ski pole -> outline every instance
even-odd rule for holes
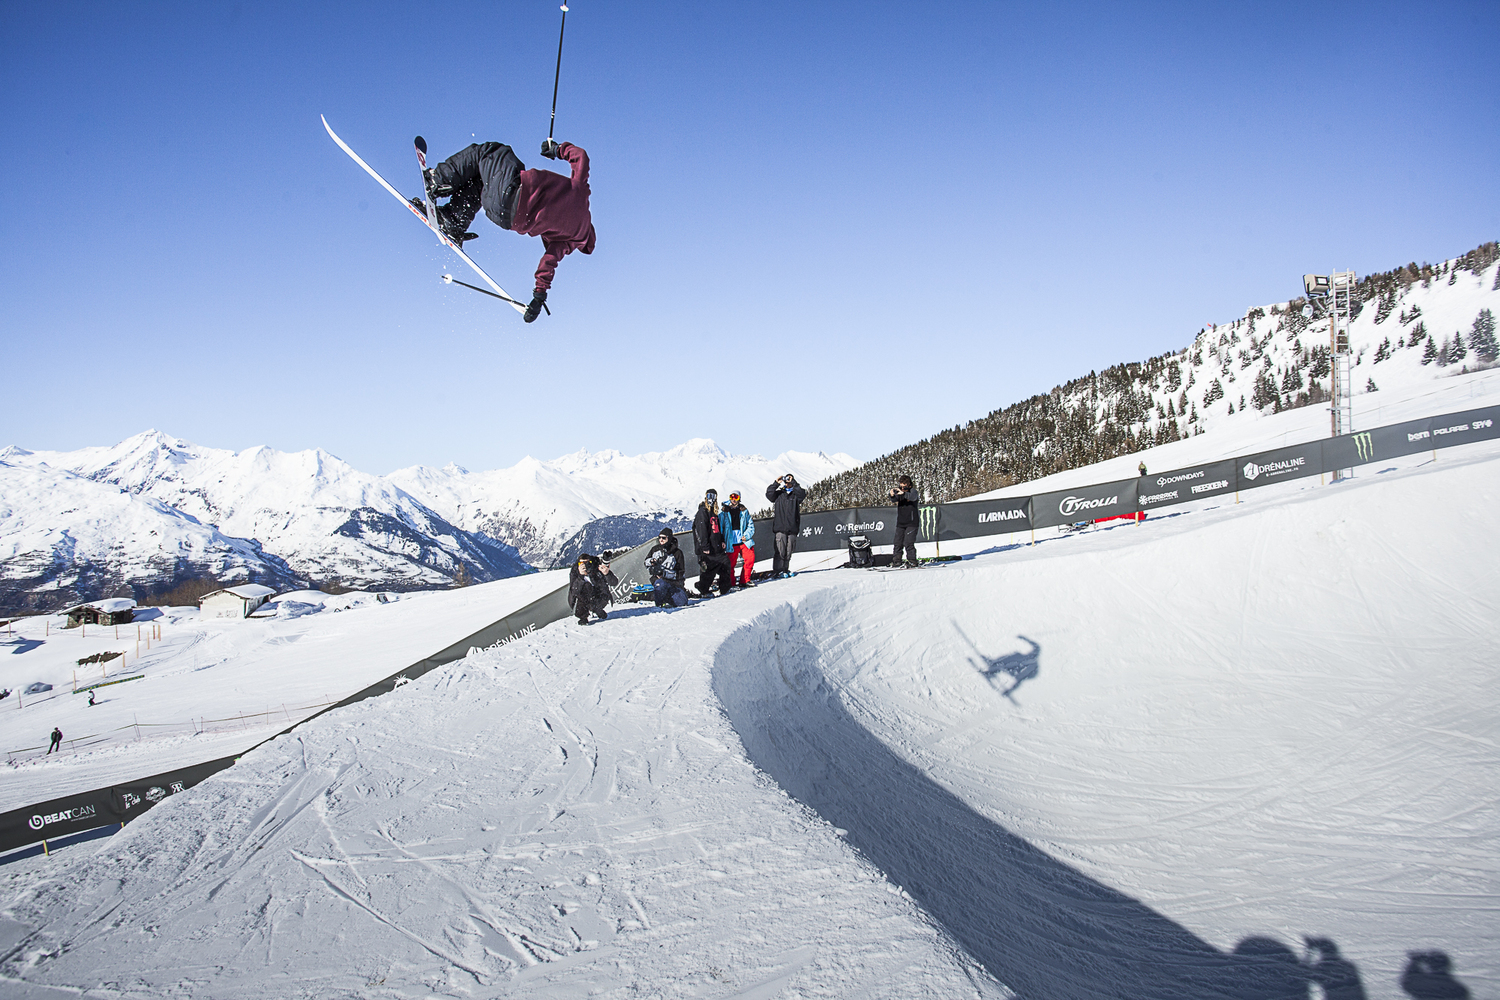
[[[445,283],[456,284],[484,294],[501,299],[506,302],[523,307],[527,305],[514,299],[454,278],[451,274],[443,274],[440,279]],[[550,309],[543,302],[543,307],[550,317]]]
[[[563,42],[563,36],[565,31],[566,15],[568,8],[565,2],[561,7],[562,18],[559,36],[559,41],[552,107],[548,138],[552,140],[555,124],[555,117]]]

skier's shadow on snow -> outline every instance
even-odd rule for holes
[[[1038,676],[1040,645],[1021,634],[1016,637],[1032,647],[1029,652],[1015,652],[996,657],[986,657],[955,621],[953,627],[974,652],[977,658],[970,658],[969,663],[995,687],[1005,686],[999,692],[1014,703],[1013,692],[1025,681]]]
[[[0,644],[10,646],[10,652],[14,654],[24,653],[44,645],[43,640],[17,638],[13,640],[8,640]]]
[[[885,746],[845,709],[837,690],[827,682],[802,621],[794,619],[742,630],[720,647],[713,670],[713,686],[753,761],[791,794],[815,810],[896,885],[905,890],[997,979],[1026,1000],[1308,1000],[1315,982],[1331,1000],[1364,1000],[1357,970],[1324,938],[1316,960],[1303,960],[1286,945],[1268,937],[1246,937],[1232,952],[1224,953],[1140,901],[1099,882],[1026,841],[979,812]],[[794,687],[781,681],[789,673],[818,681]]]

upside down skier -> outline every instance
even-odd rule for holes
[[[527,169],[509,146],[498,142],[473,143],[427,170],[425,178],[434,198],[448,197],[448,203],[436,206],[438,228],[458,246],[478,235],[466,230],[481,207],[494,224],[520,234],[542,238],[545,248],[535,275],[534,295],[524,313],[524,322],[531,323],[542,312],[558,263],[574,249],[591,255],[595,247],[595,232],[591,218],[588,155],[582,147],[548,138],[542,144],[541,155],[550,159],[564,159],[572,165],[570,178],[545,169]],[[425,202],[412,198],[412,204],[425,216]]]

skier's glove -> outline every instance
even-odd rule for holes
[[[547,298],[547,292],[544,290],[539,290],[534,293],[533,298],[526,309],[523,318],[526,323],[530,323],[535,321],[542,311]]]
[[[548,138],[542,142],[540,153],[543,157],[551,159],[557,159],[559,155],[560,145],[555,140]]]

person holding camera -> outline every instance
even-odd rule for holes
[[[584,553],[580,555],[575,565],[570,572],[568,603],[580,625],[588,625],[590,612],[600,620],[607,618],[606,606],[613,601],[611,587],[620,583],[609,567],[609,563],[591,554]]]
[[[898,480],[897,485],[890,490],[889,496],[897,506],[894,547],[891,558],[892,569],[902,565],[902,550],[905,549],[905,566],[916,569],[919,565],[916,552],[916,542],[919,530],[919,497],[909,476],[903,474]]]
[[[645,564],[652,583],[655,603],[657,607],[673,606],[680,607],[687,605],[688,597],[684,584],[686,571],[684,557],[673,531],[669,528],[663,528],[658,537],[658,541],[647,553]]]
[[[788,473],[768,486],[765,498],[773,504],[773,531],[775,546],[773,561],[773,578],[785,578],[791,576],[789,566],[790,560],[795,551],[797,537],[800,530],[800,504],[806,496],[806,490],[798,485],[794,475]]]

